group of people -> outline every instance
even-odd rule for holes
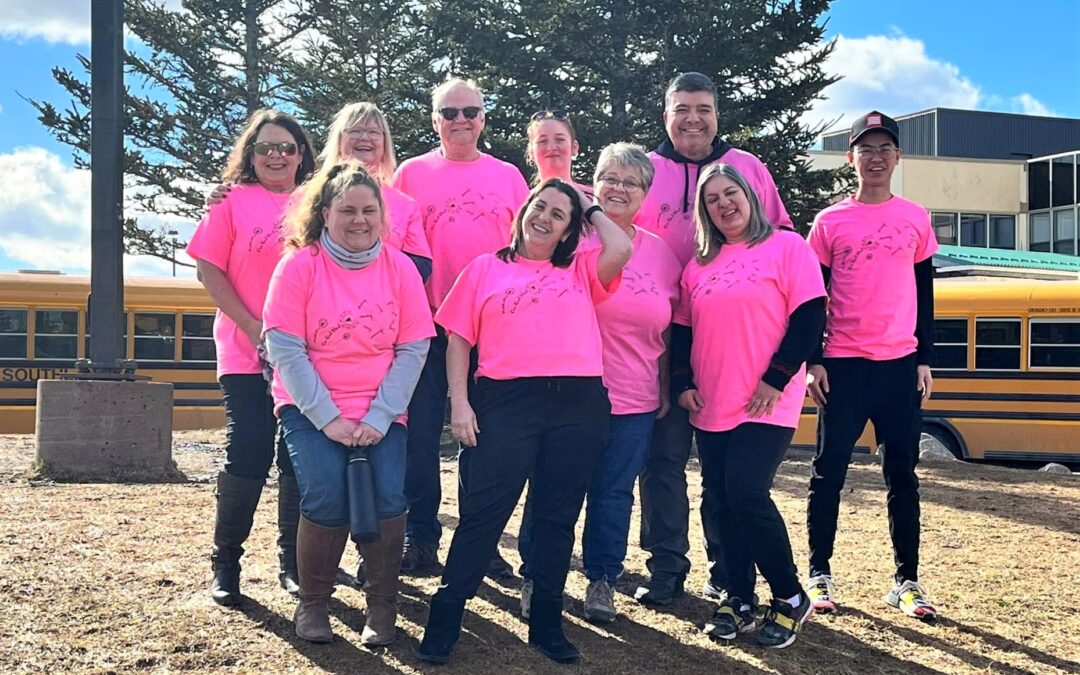
[[[649,553],[649,578],[633,595],[643,605],[664,605],[680,596],[691,564],[686,467],[695,438],[703,482],[701,505],[709,575],[702,594],[719,602],[704,631],[722,641],[756,629],[759,644],[780,649],[793,643],[810,614],[838,607],[831,564],[841,490],[853,446],[869,419],[881,443],[897,572],[886,601],[912,616],[931,618],[935,612],[918,580],[919,502],[916,475],[921,405],[931,393],[932,253],[937,249],[926,210],[888,191],[900,152],[896,121],[874,111],[855,122],[849,157],[860,179],[857,194],[820,212],[806,241],[795,232],[768,168],[755,156],[718,137],[716,87],[706,75],[686,72],[672,79],[663,100],[666,137],[653,153],[626,142],[603,148],[590,186],[573,181],[573,161],[579,149],[571,116],[564,110],[540,110],[527,122],[527,159],[538,171],[532,190],[516,167],[478,149],[486,118],[482,92],[471,80],[451,79],[433,91],[431,121],[440,147],[397,165],[387,119],[373,103],[349,103],[334,118],[320,156],[297,121],[274,109],[256,112],[238,138],[219,186],[187,249],[218,308],[214,334],[228,426],[225,467],[218,477],[211,595],[219,605],[240,604],[240,558],[270,466],[277,456],[280,583],[297,598],[295,633],[315,643],[333,640],[327,605],[360,501],[375,504],[378,536],[357,539],[367,609],[362,644],[387,645],[395,636],[398,577],[436,570],[441,536],[439,454],[448,398],[453,436],[460,442],[458,520],[419,649],[421,660],[446,663],[459,636],[466,604],[487,575],[513,577],[497,545],[527,486],[520,540],[521,613],[529,621],[529,642],[554,661],[571,662],[581,655],[562,630],[563,593],[583,505],[584,614],[595,623],[616,621],[615,589],[627,552],[635,480],[641,495],[641,547]],[[800,584],[785,524],[770,495],[773,479],[797,427],[807,390],[821,408],[809,495],[810,579]],[[375,496],[361,493],[349,475],[358,460],[370,465]],[[754,587],[759,570],[774,596],[760,611]]]

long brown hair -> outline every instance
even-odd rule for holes
[[[301,196],[289,208],[285,217],[286,230],[290,233],[285,244],[291,248],[301,248],[318,240],[325,228],[325,219],[322,211],[331,205],[334,200],[353,187],[363,186],[371,189],[378,200],[382,217],[383,233],[387,226],[387,213],[378,181],[364,169],[362,165],[354,160],[349,160],[320,171],[307,183],[302,188]]]
[[[256,111],[250,116],[243,131],[237,137],[222,174],[222,180],[227,183],[251,183],[258,182],[252,161],[254,143],[261,128],[268,124],[274,124],[283,128],[290,133],[301,154],[301,160],[295,176],[295,185],[301,185],[315,169],[315,156],[310,139],[302,127],[292,116],[271,108],[265,108]]]

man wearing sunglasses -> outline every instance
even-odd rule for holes
[[[478,141],[486,122],[482,92],[472,80],[451,79],[433,90],[431,123],[441,142],[438,148],[402,163],[394,174],[393,186],[414,199],[420,209],[432,257],[432,272],[426,286],[431,309],[437,309],[464,267],[480,254],[495,252],[509,244],[512,219],[529,194],[527,185],[517,167],[480,151]],[[441,328],[433,343],[409,408],[409,433],[405,488],[409,504],[402,572],[416,574],[437,571],[437,551],[441,534],[438,511],[441,500],[439,453],[448,389],[445,361],[447,338]]]
[[[718,162],[734,166],[753,188],[771,225],[789,228],[793,227],[769,170],[755,155],[735,148],[718,136],[717,89],[712,80],[702,73],[690,72],[677,75],[667,87],[663,117],[667,136],[649,156],[655,168],[655,178],[634,223],[664,239],[684,267],[695,254],[694,199],[697,177],[703,168]],[[689,505],[685,467],[690,455],[692,432],[686,409],[674,405],[669,414],[656,422],[646,464],[639,481],[642,508],[641,547],[649,553],[650,579],[637,589],[634,597],[645,604],[666,605],[682,594],[684,581],[689,569]],[[720,601],[727,577],[718,537],[706,529],[705,535],[709,564],[709,576],[702,594]],[[702,495],[703,522],[712,524],[717,518],[708,515],[716,507],[708,493]],[[676,326],[671,338],[689,340],[688,329]],[[670,398],[676,401],[681,392],[673,391]]]

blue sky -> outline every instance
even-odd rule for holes
[[[829,12],[828,37],[838,39],[837,53],[827,67],[846,78],[826,92],[828,96],[808,117],[809,121],[839,119],[840,127],[871,107],[899,115],[936,106],[1080,117],[1080,0],[1033,0],[1023,3],[994,0],[914,0],[885,4],[861,0],[835,0]],[[0,63],[8,64],[0,74],[0,169],[11,181],[0,198],[0,272],[22,268],[57,269],[86,273],[89,257],[89,177],[73,169],[69,150],[52,139],[38,123],[33,109],[21,96],[48,100],[61,107],[67,103],[49,71],[54,65],[79,70],[76,53],[88,53],[89,0],[0,0]],[[170,274],[170,265],[146,259],[131,259],[126,269],[132,274]],[[181,233],[189,232],[192,224],[178,224]]]

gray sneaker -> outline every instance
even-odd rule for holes
[[[520,591],[520,613],[523,618],[530,619],[531,602],[533,591],[533,581],[528,578],[523,578]]]
[[[584,613],[587,620],[594,623],[611,623],[615,621],[617,616],[614,600],[614,588],[604,579],[589,582],[586,592],[584,604]]]

